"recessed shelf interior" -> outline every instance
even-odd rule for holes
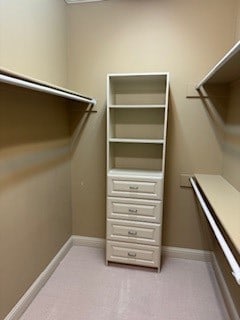
[[[114,109],[109,109],[110,116],[109,138],[118,138],[141,139],[164,139],[164,127],[165,109],[163,108],[154,109],[150,108],[136,109],[112,108]]]
[[[154,75],[140,76],[138,75],[129,77],[129,76],[110,76],[109,86],[110,92],[109,100],[109,105],[141,105],[156,104],[158,105],[166,103],[166,91],[167,77],[166,73],[161,75]]]
[[[110,143],[109,148],[110,148],[109,169],[125,169],[148,170],[155,170],[162,171],[162,163],[163,145],[159,144],[145,144],[123,143]]]

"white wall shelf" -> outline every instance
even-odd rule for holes
[[[205,195],[212,207],[218,219],[240,254],[240,193],[229,183],[220,175],[215,175],[195,174],[196,179],[198,183],[202,189]]]
[[[139,73],[137,74],[110,74],[107,78],[107,204],[107,240],[106,261],[154,267],[160,270],[163,195],[164,183],[166,140],[169,82],[169,73]],[[146,224],[146,216],[151,212],[151,224]],[[142,251],[137,248],[143,244]],[[122,215],[117,211],[122,210]],[[151,202],[151,206],[145,206]]]
[[[146,170],[128,169],[112,169],[108,171],[108,175],[110,176],[111,175],[113,176],[118,175],[124,177],[134,176],[143,177],[156,177],[163,178],[163,173],[162,171],[154,170]]]
[[[240,75],[240,41],[238,41],[230,51],[214,66],[211,70],[199,83],[196,87],[197,91],[198,90],[203,86],[207,84],[217,84],[230,83],[235,81],[239,79]]]
[[[195,179],[191,178],[190,180],[199,202],[216,238],[232,270],[232,274],[240,286],[240,267],[235,255],[240,254],[240,193],[221,176],[217,175],[195,174]],[[232,244],[230,247],[228,237],[231,240]],[[233,250],[234,246],[236,250],[235,254]],[[196,178],[197,184],[195,181]]]
[[[108,107],[113,109],[116,108],[116,109],[119,108],[134,109],[138,109],[143,108],[143,109],[147,108],[148,109],[152,108],[153,109],[166,108],[166,105],[165,104],[161,105],[154,104],[150,105],[144,104],[146,105],[142,105],[138,104],[140,105],[111,105]]]
[[[163,144],[164,142],[164,140],[162,139],[134,139],[118,138],[113,138],[109,139],[109,142],[118,143],[134,143],[151,144]]]
[[[76,101],[81,102],[87,103],[93,106],[96,105],[96,100],[82,95],[76,92],[72,91],[66,89],[61,87],[55,86],[46,82],[39,81],[39,80],[24,76],[5,69],[0,69],[0,82],[3,83],[32,90],[49,94]]]

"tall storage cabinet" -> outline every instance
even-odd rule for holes
[[[169,83],[169,73],[145,73],[143,74],[108,74],[107,79],[107,238],[106,261],[146,266],[160,269],[162,222],[162,213],[166,144]]]

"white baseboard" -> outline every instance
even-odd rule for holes
[[[86,246],[98,248],[105,248],[106,243],[105,239],[99,238],[88,237],[72,235],[68,240],[49,264],[14,307],[4,320],[18,320],[30,304],[47,281],[56,268],[65,256],[72,246]],[[163,255],[168,257],[185,259],[201,261],[206,262],[212,262],[213,267],[215,271],[218,282],[227,308],[230,315],[231,320],[240,320],[223,276],[220,268],[215,257],[212,252],[201,250],[174,247],[164,246],[163,245],[162,250]]]
[[[209,251],[200,250],[184,248],[166,246],[162,246],[162,251],[163,255],[170,257],[177,258],[193,260],[208,262],[211,262],[212,257],[212,253]],[[86,246],[100,248],[105,248],[106,242],[106,240],[101,238],[88,237],[73,235],[72,237],[72,241],[73,245],[78,246]]]
[[[237,311],[232,299],[231,295],[228,288],[223,275],[221,269],[215,256],[213,252],[212,253],[212,265],[215,272],[215,275],[222,294],[225,304],[229,314],[231,320],[240,320],[240,318]]]
[[[192,249],[175,247],[165,246],[164,247],[163,245],[162,250],[163,255],[168,257],[184,259],[201,261],[206,262],[211,262],[212,260],[212,253],[209,251]]]
[[[84,246],[100,248],[105,248],[106,240],[101,238],[89,237],[73,235],[72,238],[72,244],[76,246]]]
[[[22,315],[44,285],[59,264],[70,249],[72,246],[72,238],[70,237],[57,254],[48,265],[45,269],[33,283],[31,286],[17,303],[13,308],[10,313],[6,316],[4,320],[18,320]]]

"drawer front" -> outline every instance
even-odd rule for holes
[[[112,241],[107,241],[107,261],[111,261],[121,263],[138,265],[150,267],[158,267],[159,269],[160,263],[160,251],[159,247],[143,245],[128,243]]]
[[[159,245],[160,241],[160,224],[147,223],[143,222],[137,222],[120,220],[112,219],[107,219],[107,236],[108,240],[124,241],[129,242],[135,243],[155,245]]]
[[[107,214],[108,218],[120,219],[136,221],[144,221],[148,222],[161,223],[162,219],[162,201],[147,200],[120,198],[109,197],[107,200]]]
[[[108,176],[108,196],[117,196],[137,198],[154,199],[161,200],[163,191],[163,179],[161,178],[158,179],[154,178],[136,178],[138,177],[131,178]]]

